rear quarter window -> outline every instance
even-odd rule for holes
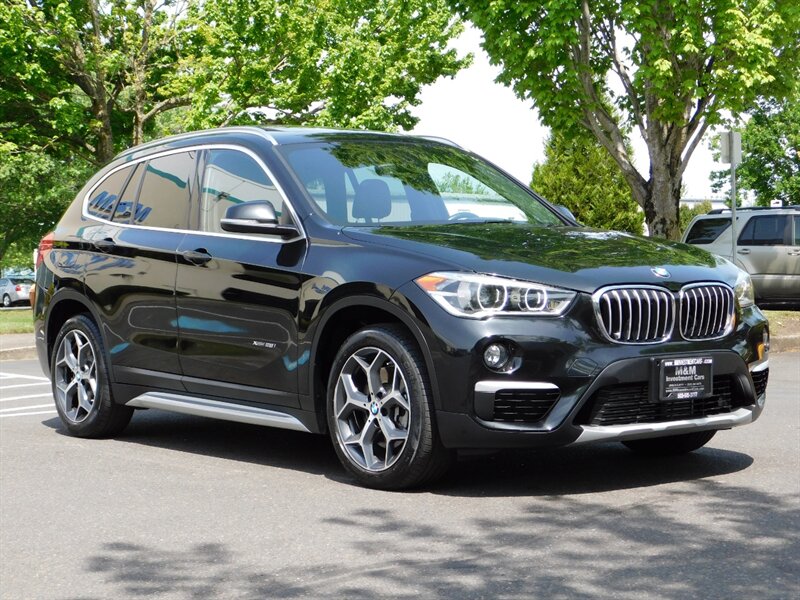
[[[127,167],[115,172],[105,178],[94,190],[87,204],[87,213],[91,216],[100,219],[109,220],[123,186],[131,173],[133,167]]]
[[[730,225],[730,218],[713,218],[711,219],[703,219],[699,220],[693,224],[687,234],[685,242],[691,244],[700,245],[713,243]]]

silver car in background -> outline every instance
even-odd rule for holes
[[[800,207],[767,208],[763,207],[737,208],[737,247],[734,262],[750,274],[754,287],[757,302],[765,304],[782,304],[800,306]],[[682,242],[702,247],[712,253],[731,260],[731,218],[729,209],[715,209],[704,215],[699,215],[692,220],[683,235]]]
[[[33,285],[33,280],[28,277],[7,277],[0,279],[0,299],[2,299],[2,306],[6,308],[19,303],[30,303],[29,295],[31,286]]]

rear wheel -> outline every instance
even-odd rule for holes
[[[56,339],[51,360],[51,376],[53,393],[58,414],[70,434],[80,437],[103,437],[112,436],[122,431],[128,423],[133,413],[132,408],[114,403],[108,377],[108,372],[100,334],[95,324],[88,316],[82,314],[71,318],[62,327]]]
[[[638,453],[650,455],[675,455],[689,453],[702,447],[714,437],[716,430],[709,430],[665,437],[632,440],[621,442],[629,449]]]
[[[369,487],[384,489],[402,489],[432,481],[444,474],[452,460],[453,453],[441,446],[435,426],[434,414],[427,374],[423,359],[414,341],[402,327],[388,324],[363,329],[349,337],[337,354],[329,378],[327,408],[329,430],[338,456],[343,465],[361,483]]]

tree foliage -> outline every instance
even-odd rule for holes
[[[386,129],[412,126],[415,122],[408,109],[417,102],[421,86],[458,71],[467,62],[446,45],[462,28],[441,0],[382,0],[378,2],[334,0],[168,0],[44,0],[28,3],[23,0],[10,0],[0,6],[0,134],[23,147],[67,147],[103,164],[121,148],[140,142],[159,114],[186,105],[187,127],[247,122],[298,123]]]
[[[29,255],[43,234],[52,228],[76,193],[82,182],[89,174],[90,165],[86,162],[60,159],[39,151],[23,151],[10,142],[0,142],[0,227],[0,263],[5,263],[6,254],[12,246],[16,246],[19,252]]]
[[[759,98],[784,95],[797,85],[800,56],[800,4],[795,0],[609,0],[564,2],[560,0],[450,0],[459,12],[484,31],[484,47],[494,63],[503,66],[499,80],[512,86],[520,97],[534,100],[544,123],[565,134],[580,129],[589,130],[616,161],[645,215],[652,234],[676,238],[679,234],[678,209],[682,176],[693,152],[708,127],[721,121],[725,110],[737,115],[750,109]],[[647,145],[650,161],[649,173],[642,175],[635,166],[628,141],[631,128],[637,128]]]
[[[761,102],[741,131],[742,137],[742,162],[737,168],[737,192],[748,190],[755,193],[757,205],[768,206],[772,200],[781,200],[784,205],[800,205],[800,95],[796,95],[784,102],[768,101]],[[713,172],[712,187],[717,192],[725,190],[729,196],[729,169]]]
[[[538,193],[554,203],[567,206],[580,222],[593,227],[623,231],[638,234],[642,234],[643,213],[639,211],[625,180],[611,157],[594,139],[588,136],[570,137],[555,133],[549,137],[545,150],[545,162],[534,165],[531,187]]]

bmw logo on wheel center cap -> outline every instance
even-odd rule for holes
[[[370,410],[373,415],[377,415],[379,411],[379,408],[377,403],[376,402],[372,402],[370,406]]]
[[[665,268],[659,267],[653,267],[655,268],[651,268],[651,272],[657,277],[662,278],[670,278],[671,274]]]

